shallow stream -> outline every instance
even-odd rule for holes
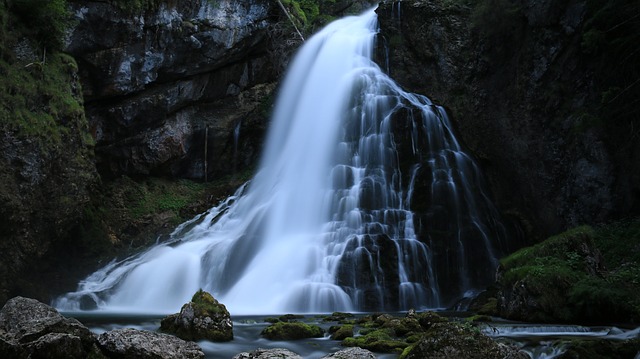
[[[574,338],[588,338],[596,340],[626,340],[640,337],[640,328],[630,329],[623,329],[615,327],[590,327],[574,325],[554,325],[511,322],[498,319],[494,322],[480,325],[481,331],[497,341],[514,345],[528,353],[533,359],[553,358],[563,353],[566,349],[565,341]],[[306,359],[315,359],[342,349],[340,341],[331,340],[328,334],[323,338],[316,338],[292,341],[273,341],[262,338],[260,332],[270,324],[264,320],[269,317],[276,317],[280,315],[257,315],[253,316],[233,316],[234,340],[222,343],[203,341],[198,342],[208,359],[229,359],[242,352],[247,352],[260,348],[286,348],[300,355]],[[163,315],[118,314],[93,312],[83,312],[79,313],[63,313],[64,315],[76,318],[97,334],[120,328],[133,328],[141,330],[158,331]],[[300,321],[320,326],[328,333],[329,327],[338,323],[322,321],[328,314],[307,315]],[[391,359],[399,357],[394,354],[375,353],[378,359]],[[403,313],[390,313],[399,316]],[[457,317],[460,313],[451,315]],[[438,313],[444,315],[451,313]]]

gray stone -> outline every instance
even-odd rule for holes
[[[0,329],[5,331],[3,337],[13,340],[19,343],[26,343],[35,341],[44,336],[51,333],[61,333],[68,334],[77,338],[83,342],[91,343],[94,339],[94,335],[83,325],[75,319],[64,317],[53,308],[38,301],[33,299],[21,297],[16,297],[9,300],[5,305],[0,312]]]
[[[204,358],[204,354],[201,348],[195,342],[188,342],[173,336],[165,334],[128,328],[126,329],[118,329],[106,332],[98,336],[98,345],[105,355],[109,357],[122,358],[151,359],[181,359]]]
[[[302,359],[301,356],[287,349],[275,348],[277,349],[264,349],[260,348],[250,352],[244,352],[236,355],[231,359]]]
[[[330,354],[322,357],[322,359],[375,359],[376,357],[371,351],[357,347],[353,347],[351,348],[343,349],[335,353]]]

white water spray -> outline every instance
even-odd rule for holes
[[[425,97],[404,92],[371,61],[377,27],[373,9],[360,16],[335,21],[306,42],[294,60],[279,95],[259,172],[248,186],[217,207],[178,228],[168,241],[130,258],[109,264],[80,283],[79,289],[58,299],[54,304],[63,311],[96,308],[100,310],[165,313],[175,312],[200,288],[211,292],[235,314],[391,310],[442,306],[441,284],[451,282],[455,296],[473,288],[469,254],[465,252],[464,233],[473,233],[473,256],[490,267],[496,264],[495,248],[483,210],[489,208],[477,182],[479,174],[472,160],[462,152],[451,131],[446,114]],[[447,230],[446,243],[437,242],[437,233],[424,229],[441,220],[447,221],[437,231]],[[432,264],[438,262],[457,267],[449,273],[437,274]],[[412,210],[417,199],[430,203],[418,218]],[[400,148],[408,147],[409,159],[400,158]],[[430,245],[446,246],[436,257]],[[419,240],[416,228],[417,220],[425,235]]]

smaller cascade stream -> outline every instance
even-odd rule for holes
[[[132,257],[110,263],[81,282],[77,291],[58,298],[53,305],[67,312],[88,309],[123,312],[154,313],[176,312],[199,287],[212,293],[235,314],[400,310],[447,307],[469,292],[480,289],[491,280],[504,244],[505,235],[497,214],[485,192],[480,171],[455,138],[445,111],[424,96],[405,92],[372,61],[378,19],[372,9],[362,15],[335,21],[305,43],[295,58],[280,91],[259,171],[251,182],[216,207],[177,228],[169,240]]]

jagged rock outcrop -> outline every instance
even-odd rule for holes
[[[273,21],[271,11],[273,4],[265,0],[254,0],[243,2],[225,0],[213,2],[212,1],[162,2],[139,12],[120,8],[113,2],[77,2],[72,3],[77,23],[69,33],[66,50],[77,59],[86,101],[86,112],[97,143],[98,167],[103,175],[111,176],[123,174],[136,175],[158,174],[203,179],[206,165],[211,178],[231,173],[254,163],[260,148],[266,112],[276,75],[268,50],[269,38],[266,30]]]
[[[608,120],[606,126],[589,125],[588,120],[598,109],[604,89],[597,84],[598,59],[584,51],[583,39],[588,11],[586,1],[511,1],[495,7],[488,1],[477,5],[487,7],[472,9],[461,2],[412,0],[384,2],[378,9],[381,31],[378,61],[402,87],[413,92],[424,94],[447,108],[455,128],[463,143],[480,162],[498,206],[505,215],[519,224],[530,239],[541,239],[574,225],[603,221],[638,211],[638,163],[639,146],[627,144],[633,125],[625,132],[627,124]]]

